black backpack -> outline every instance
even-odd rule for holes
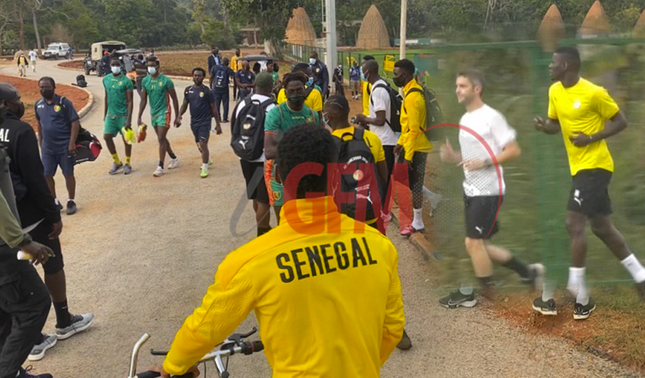
[[[76,77],[76,85],[83,88],[87,87],[87,84],[85,76],[81,74]]]
[[[344,137],[352,134],[346,133],[340,137],[335,137],[339,152],[338,162],[341,166],[344,173],[348,168],[355,173],[351,174],[342,174],[340,181],[340,191],[343,193],[349,193],[354,192],[355,203],[342,203],[340,211],[344,214],[355,219],[356,219],[357,203],[359,199],[366,201],[365,210],[366,208],[365,218],[361,221],[371,220],[375,218],[375,212],[371,196],[372,190],[378,191],[378,188],[370,189],[369,185],[374,181],[371,175],[375,175],[375,159],[369,147],[363,138],[364,130],[360,128],[355,128],[352,139],[345,141]],[[359,194],[359,189],[363,192],[367,187],[367,195],[363,194]],[[359,182],[363,184],[360,189]]]
[[[251,95],[241,101],[233,111],[231,122],[231,146],[236,155],[242,159],[249,161],[256,160],[262,156],[264,148],[264,125],[266,112],[266,108],[271,104],[275,104],[274,100],[270,98],[261,103],[259,100],[253,100]],[[242,107],[237,116],[238,107]]]
[[[370,102],[373,106],[373,102],[371,96],[375,89],[380,88],[384,88],[388,92],[390,99],[390,120],[385,120],[387,125],[395,132],[401,132],[401,124],[400,120],[401,116],[401,108],[403,99],[396,90],[392,88],[386,84],[380,83],[374,86],[373,86],[370,92]]]
[[[434,140],[441,140],[443,132],[439,127],[432,128],[432,126],[444,123],[445,119],[441,108],[437,100],[435,92],[423,86],[422,89],[416,88],[412,88],[408,93],[408,95],[413,92],[420,92],[424,98],[426,106],[426,124],[423,129],[424,133],[429,141]]]

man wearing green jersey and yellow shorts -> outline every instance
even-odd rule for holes
[[[103,78],[103,84],[105,92],[104,109],[104,138],[107,147],[114,161],[112,167],[108,173],[114,175],[123,169],[123,173],[127,175],[132,172],[131,163],[131,159],[132,145],[127,143],[124,134],[125,130],[131,130],[131,119],[133,107],[133,85],[131,80],[127,76],[123,74],[121,64],[118,58],[115,57],[110,60],[110,65],[112,73]],[[124,141],[125,149],[125,165],[120,160],[113,139],[120,132]]]
[[[172,99],[175,117],[177,119],[179,112],[179,108],[178,101],[174,85],[171,79],[160,73],[159,69],[160,65],[158,58],[154,56],[147,57],[147,66],[149,75],[144,78],[142,82],[142,93],[140,107],[138,117],[138,124],[142,125],[142,116],[148,101],[150,102],[151,125],[157,135],[159,144],[159,164],[153,175],[158,178],[164,174],[164,163],[166,151],[171,159],[168,168],[173,169],[178,166],[179,160],[172,150],[169,142],[167,138],[167,134],[171,124],[171,111],[168,96]]]
[[[276,180],[276,176],[274,168],[275,164],[273,159],[277,159],[277,146],[284,133],[295,126],[310,123],[320,124],[318,113],[305,105],[305,85],[309,79],[303,72],[293,72],[285,76],[284,84],[287,101],[274,108],[266,115],[265,122],[265,153],[267,161],[265,163],[265,179],[269,196],[269,200],[274,209],[279,222],[280,211],[283,203],[283,185]]]

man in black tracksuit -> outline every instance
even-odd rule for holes
[[[16,89],[9,84],[0,83],[0,108],[4,109],[0,126],[0,148],[5,147],[11,160],[9,167],[13,185],[19,217],[23,228],[29,228],[29,233],[34,240],[49,247],[56,254],[44,264],[45,282],[51,296],[56,314],[56,335],[44,335],[37,343],[29,356],[29,360],[38,360],[44,357],[46,350],[54,346],[57,340],[66,339],[90,327],[93,320],[93,314],[73,315],[68,311],[65,272],[62,252],[59,236],[62,230],[62,223],[59,209],[55,203],[44,177],[44,170],[38,151],[38,144],[35,133],[30,125],[18,119],[24,114],[24,106]]]
[[[0,148],[0,378],[52,378],[50,374],[34,375],[30,374],[21,367],[35,344],[41,341],[41,332],[49,313],[51,301],[48,291],[34,268],[26,261],[17,260],[18,249],[31,254],[34,264],[43,263],[54,253],[49,248],[33,241],[29,235],[24,233],[19,224],[18,217],[8,165],[6,148]],[[0,113],[0,127],[6,121]]]

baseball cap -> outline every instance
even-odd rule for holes
[[[0,100],[5,100],[10,101],[18,99],[20,96],[17,90],[14,86],[9,83],[4,82],[0,82]]]

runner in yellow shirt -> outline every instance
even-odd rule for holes
[[[277,227],[230,253],[217,269],[214,284],[209,287],[201,305],[186,320],[176,335],[163,365],[162,377],[185,374],[203,356],[229,335],[253,310],[259,323],[266,356],[273,370],[273,378],[310,377],[350,377],[379,378],[381,367],[402,337],[405,322],[398,269],[398,253],[390,240],[371,227],[362,227],[363,233],[357,233],[358,222],[339,213],[332,197],[324,195],[327,189],[327,165],[334,162],[337,151],[335,142],[329,132],[317,125],[301,125],[288,130],[278,146],[278,171],[285,185],[285,200],[280,223]],[[302,177],[298,167],[307,163],[320,169]]]
[[[588,219],[594,233],[613,253],[619,259],[635,280],[637,289],[641,299],[645,300],[645,269],[629,248],[620,232],[614,226],[610,217],[612,210],[608,189],[614,169],[614,163],[605,139],[619,133],[627,127],[627,122],[616,103],[605,89],[590,82],[579,75],[581,63],[579,52],[573,47],[562,47],[555,51],[549,67],[552,79],[556,81],[549,89],[549,100],[548,117],[546,122],[539,117],[535,118],[537,130],[549,134],[562,133],[568,157],[573,184],[568,204],[566,224],[571,240],[571,250],[573,263],[569,273],[568,289],[576,299],[573,316],[575,320],[587,319],[596,306],[585,283],[585,260],[587,245],[585,230]],[[553,293],[545,291],[542,297],[534,300],[533,309],[547,315],[557,315]]]

